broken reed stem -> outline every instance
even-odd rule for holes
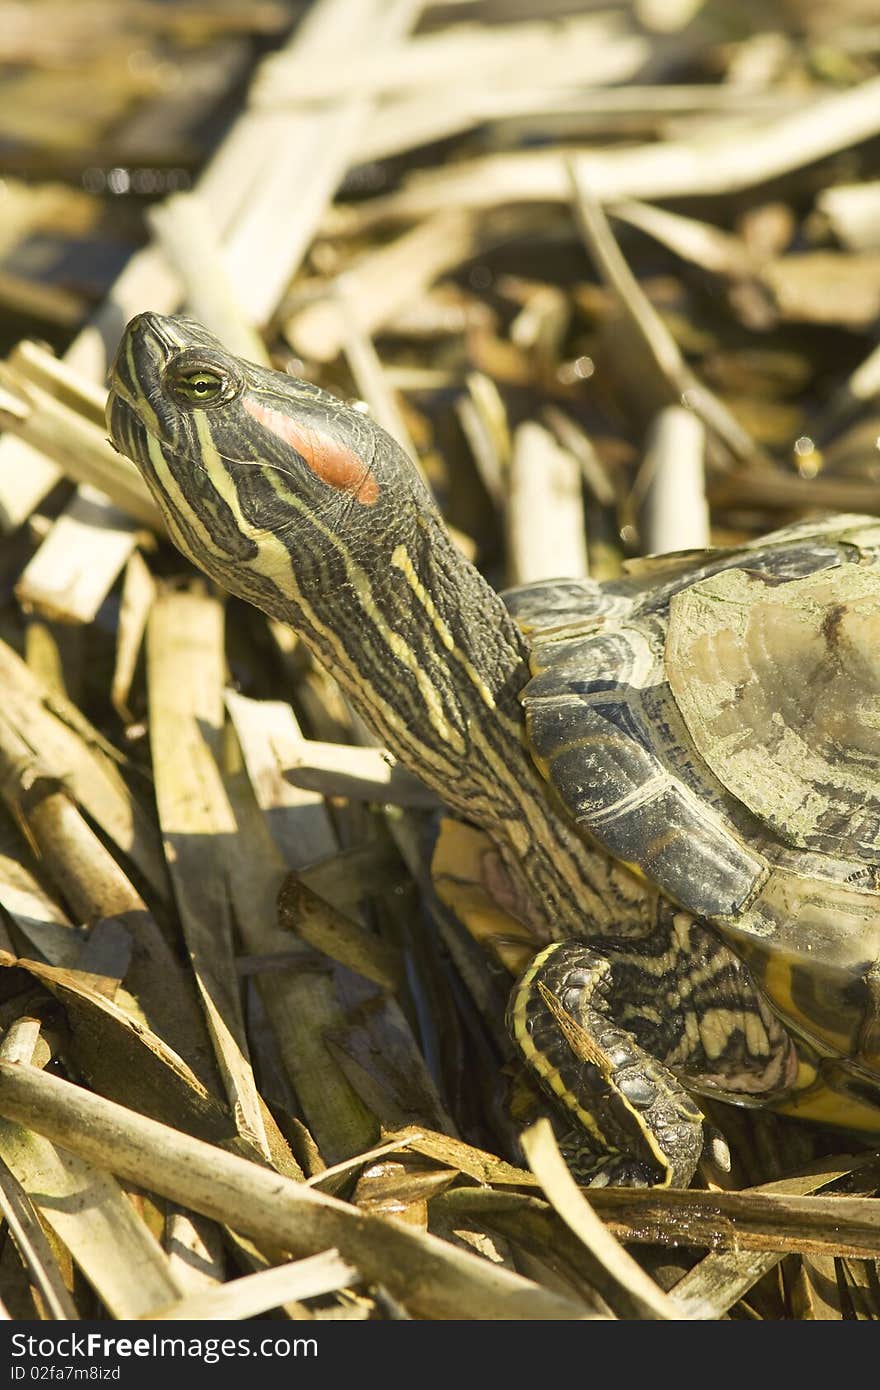
[[[649,430],[642,469],[633,491],[637,490],[640,478],[646,479],[639,527],[643,553],[654,554],[692,549],[704,549],[710,545],[709,514],[705,491],[704,450],[705,434],[703,424],[696,414],[680,406],[670,406],[658,413]]]
[[[601,205],[589,191],[577,165],[572,161],[569,166],[576,216],[585,245],[603,282],[612,290],[633,333],[647,350],[670,404],[685,404],[699,416],[736,461],[754,460],[757,452],[753,441],[716,396],[700,383],[686,363],[676,342],[645,295],[623,256]]]
[[[0,366],[0,381],[11,394],[19,399],[24,408],[19,414],[8,408],[1,412],[3,427],[52,460],[63,473],[77,483],[92,485],[129,516],[161,535],[166,532],[161,514],[136,468],[107,442],[105,430],[99,428],[88,418],[5,366]]]
[[[35,1130],[80,1157],[106,1168],[132,1183],[183,1204],[275,1249],[281,1247],[300,1257],[334,1248],[367,1279],[385,1286],[416,1315],[429,1318],[524,1319],[575,1319],[591,1315],[584,1305],[430,1236],[366,1213],[258,1165],[190,1137],[39,1070],[0,1061],[0,1114]]]
[[[434,808],[439,804],[436,795],[385,750],[302,738],[284,769],[284,777],[291,785],[318,792],[327,797],[339,797],[375,803]]]
[[[750,188],[874,137],[880,130],[880,77],[874,77],[845,90],[819,96],[776,115],[753,120],[745,131],[740,123],[684,138],[574,154],[577,177],[604,204],[624,199],[654,200],[722,195]],[[485,208],[525,202],[565,202],[571,195],[566,163],[572,159],[570,149],[558,148],[488,155],[455,167],[446,166],[412,176],[402,190],[354,207],[334,209],[324,226],[325,233],[361,231],[392,219],[425,217],[447,206]]]
[[[12,727],[0,717],[0,793],[9,808],[37,847],[50,875],[77,916],[85,922],[134,910],[145,911],[145,906],[118,865],[85,821],[58,779],[42,766],[34,753]]]
[[[509,472],[509,497],[507,511],[508,565],[510,584],[521,584],[548,579],[584,577],[588,572],[588,563],[580,465],[573,455],[558,443],[548,429],[528,419],[516,428]]]
[[[220,339],[228,351],[265,366],[271,365],[263,340],[247,317],[226,268],[216,227],[197,193],[179,193],[147,211],[147,220],[166,256],[180,278],[188,311]]]
[[[346,916],[337,908],[323,899],[292,874],[280,889],[278,905],[280,926],[295,932],[298,937],[314,949],[327,955],[393,993],[399,989],[405,976],[405,966],[402,952],[392,944],[369,932],[357,922]]]

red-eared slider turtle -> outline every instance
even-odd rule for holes
[[[562,581],[530,585],[500,598],[453,546],[432,500],[398,445],[369,419],[309,383],[238,360],[193,320],[144,314],[128,325],[113,368],[108,418],[114,444],[139,465],[181,550],[224,587],[293,627],[340,683],[379,738],[462,818],[487,832],[504,863],[509,893],[544,948],[529,965],[510,998],[510,1032],[547,1089],[580,1122],[577,1169],[597,1181],[689,1183],[704,1143],[703,1118],[691,1092],[784,1109],[869,1133],[880,1130],[880,877],[880,522],[858,515],[804,523],[737,550],[663,557],[614,582]]]

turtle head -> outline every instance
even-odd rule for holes
[[[529,677],[527,644],[499,596],[453,545],[431,496],[400,446],[368,417],[313,385],[238,358],[191,319],[146,313],[130,321],[111,370],[108,423],[114,445],[137,464],[163,512],[172,541],[218,584],[292,627],[347,693],[359,714],[390,750],[455,810],[488,830],[500,848],[517,900],[547,936],[562,920],[579,923],[584,912],[582,886],[595,857],[554,804],[525,744],[520,694]]]
[[[136,462],[163,512],[170,534],[181,550],[227,589],[266,608],[275,585],[289,599],[295,589],[309,605],[321,607],[331,591],[350,580],[356,566],[376,584],[401,546],[410,551],[426,518],[439,522],[430,496],[400,446],[364,414],[311,384],[238,358],[195,320],[144,313],[131,320],[120,344],[111,373],[107,418],[113,444]]]
[[[518,692],[527,677],[522,639],[497,594],[453,546],[430,494],[400,446],[365,415],[313,385],[240,359],[226,350],[203,326],[189,319],[144,313],[128,324],[112,368],[107,418],[113,444],[136,462],[162,510],[171,537],[180,550],[224,588],[292,626],[352,696],[360,713],[397,753],[422,773],[431,743],[442,749],[444,794],[460,780],[468,746],[467,725],[501,703],[519,726]]]

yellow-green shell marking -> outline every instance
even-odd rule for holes
[[[880,1129],[880,820],[880,528],[871,517],[842,517],[792,527],[743,550],[688,556],[688,564],[639,565],[633,576],[602,586],[586,582],[526,587],[509,596],[511,609],[533,639],[532,678],[524,693],[527,726],[536,760],[579,825],[614,856],[628,861],[686,909],[714,926],[749,969],[780,1017],[800,1039],[801,1065],[793,1088],[815,1088],[833,1065],[838,1108],[823,1094],[815,1113],[863,1128]]]
[[[665,665],[670,685],[696,749],[725,787],[788,844],[874,864],[880,860],[880,571],[875,567],[848,566],[769,586],[760,573],[739,569],[724,571],[689,587],[671,600]]]

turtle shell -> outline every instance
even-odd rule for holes
[[[588,580],[537,584],[509,592],[505,600],[532,643],[532,678],[521,696],[534,759],[582,831],[616,858],[633,866],[684,908],[712,924],[749,966],[775,1008],[819,1056],[845,1058],[856,1091],[862,1080],[875,1105],[880,1068],[880,522],[871,517],[838,517],[788,528],[740,550],[692,553],[635,563],[623,578],[602,585]]]

